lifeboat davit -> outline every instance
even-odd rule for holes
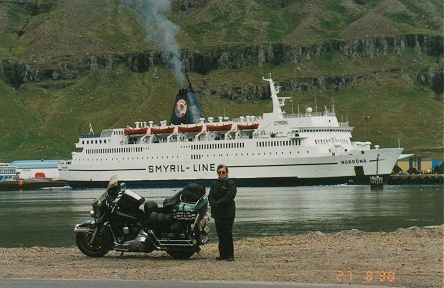
[[[237,129],[241,130],[250,129],[258,129],[259,125],[259,123],[253,123],[249,124],[237,124]]]
[[[175,126],[162,126],[160,127],[152,127],[151,130],[151,134],[169,134],[174,133]]]
[[[224,131],[231,130],[232,127],[232,123],[228,123],[220,124],[216,123],[214,124],[207,124],[207,131]]]
[[[202,130],[203,125],[197,125],[193,124],[195,125],[182,125],[178,126],[178,129],[179,133],[194,132],[201,132]]]
[[[129,127],[124,129],[125,135],[131,135],[146,134],[148,130],[148,127],[137,128],[133,128]]]

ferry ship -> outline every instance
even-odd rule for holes
[[[191,182],[209,185],[217,177],[216,172],[218,164],[223,163],[229,167],[229,176],[235,180],[238,186],[293,186],[304,185],[369,184],[370,177],[378,175],[387,179],[401,154],[402,148],[381,148],[377,145],[372,148],[370,142],[351,142],[353,128],[346,122],[339,122],[333,111],[314,112],[309,106],[304,113],[287,114],[283,112],[282,108],[289,97],[278,97],[279,88],[270,76],[262,80],[267,82],[270,88],[273,111],[259,116],[242,116],[236,119],[218,118],[206,118],[190,83],[186,89],[181,89],[177,95],[169,125],[165,119],[158,126],[152,122],[135,122],[135,127],[107,129],[96,135],[82,135],[76,145],[77,151],[73,152],[71,160],[61,161],[58,166],[60,178],[73,188],[105,187],[111,177],[115,175],[129,187],[181,187]]]

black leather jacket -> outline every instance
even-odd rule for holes
[[[210,189],[209,194],[209,201],[211,208],[211,213],[213,218],[235,217],[235,201],[234,201],[237,191],[234,181],[230,179],[226,180],[217,179],[213,183]]]

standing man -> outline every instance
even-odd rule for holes
[[[237,189],[233,180],[229,179],[228,174],[228,169],[226,165],[220,164],[217,168],[218,178],[213,183],[209,192],[209,200],[211,208],[211,212],[212,216],[215,220],[216,229],[219,240],[219,256],[215,258],[218,260],[234,261],[234,247],[232,231],[235,217],[235,201],[234,201],[237,191]]]

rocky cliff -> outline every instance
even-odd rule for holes
[[[338,53],[349,60],[358,61],[366,59],[374,59],[385,55],[402,56],[406,53],[414,53],[419,57],[426,55],[438,58],[442,57],[444,36],[416,35],[404,35],[397,38],[392,37],[365,39],[348,42],[336,40],[320,42],[308,47],[294,46],[283,43],[267,43],[248,46],[231,47],[228,52],[222,47],[201,51],[182,51],[183,61],[187,72],[194,72],[204,75],[218,69],[236,70],[251,66],[291,64],[299,64],[300,77],[292,79],[285,79],[281,84],[284,91],[310,90],[315,88],[323,90],[340,89],[350,84],[357,83],[375,73],[385,72],[406,74],[413,80],[430,87],[438,94],[442,94],[443,80],[443,71],[431,68],[417,71],[403,71],[395,66],[388,71],[376,70],[360,75],[337,75],[313,77],[304,76],[303,65],[304,61],[317,58],[330,53]],[[85,75],[92,71],[104,69],[111,70],[119,64],[124,64],[133,72],[146,72],[158,65],[164,65],[162,54],[157,51],[145,51],[136,53],[94,55],[77,61],[60,61],[58,67],[52,68],[40,67],[27,63],[19,63],[8,60],[0,60],[0,78],[17,89],[25,82],[42,82],[42,85],[50,85],[54,87],[68,84],[57,82],[61,80],[72,80]],[[225,87],[217,91],[209,91],[203,92],[227,98],[239,102],[243,102],[258,97],[262,97],[262,93],[257,94],[260,89],[247,86],[245,87]]]

